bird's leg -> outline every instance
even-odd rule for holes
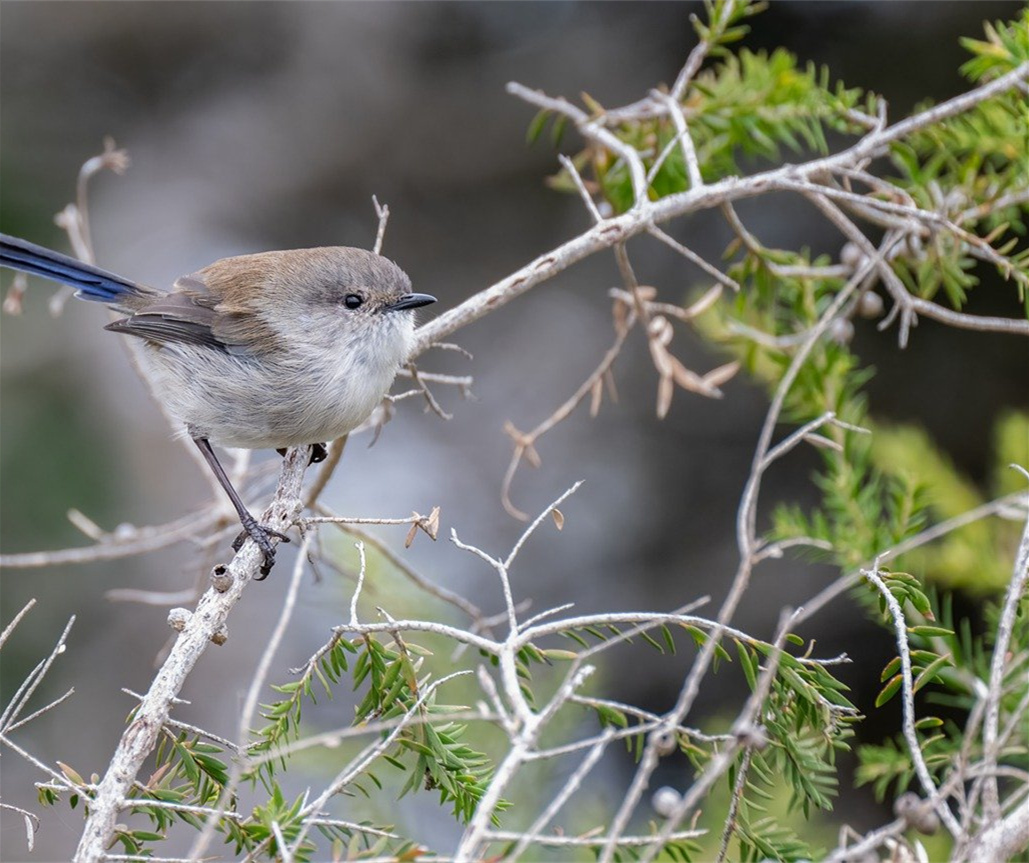
[[[321,443],[310,444],[311,451],[308,465],[318,464],[327,458],[327,449],[325,444]],[[288,448],[283,447],[276,450],[280,456],[285,457]]]
[[[238,552],[248,535],[255,542],[264,555],[264,562],[260,570],[260,576],[254,580],[262,580],[270,573],[275,557],[275,550],[271,540],[273,536],[284,542],[290,542],[289,537],[282,533],[261,525],[247,509],[218,460],[208,439],[203,437],[192,439],[228,495],[239,517],[243,531],[232,544],[233,550]]]

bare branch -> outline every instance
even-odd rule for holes
[[[156,551],[197,535],[201,530],[211,524],[213,514],[209,509],[187,516],[165,525],[139,527],[121,526],[113,533],[104,535],[96,545],[45,552],[31,552],[0,555],[0,567],[21,568],[34,568],[117,559]]]
[[[37,601],[35,598],[31,598],[25,605],[5,628],[0,636],[0,649],[4,645],[10,636],[28,613],[35,605]]]
[[[222,629],[231,610],[241,597],[247,585],[263,565],[263,554],[253,542],[246,542],[225,570],[231,584],[223,593],[212,587],[203,596],[177,639],[121,740],[97,789],[75,857],[76,863],[101,863],[113,836],[118,812],[138,772],[155,745],[174,698],[215,634]],[[308,449],[291,449],[284,459],[275,501],[261,521],[278,531],[288,529],[301,507],[302,478],[308,462]]]
[[[374,548],[381,554],[402,574],[420,588],[433,596],[458,608],[478,623],[485,616],[479,607],[461,595],[435,583],[412,567],[379,538],[355,526],[353,522],[340,522],[333,516],[325,516],[340,530],[348,535],[359,539],[365,544]],[[329,512],[326,506],[318,504],[317,512]]]
[[[921,785],[933,808],[953,836],[961,836],[961,828],[946,803],[941,797],[923,757],[915,725],[914,695],[910,653],[907,635],[907,626],[901,606],[881,577],[879,571],[879,560],[875,561],[871,570],[862,570],[861,574],[877,588],[888,606],[894,625],[895,635],[901,662],[902,682],[903,732],[910,756]]]
[[[686,62],[680,71],[672,87],[670,97],[678,102],[682,100],[690,83],[696,75],[713,46],[711,39],[699,39],[697,45],[691,50]],[[724,31],[736,10],[736,0],[725,0],[721,15],[717,21],[712,22],[711,30],[717,33]]]
[[[649,863],[663,848],[671,834],[683,820],[706,795],[714,784],[730,767],[740,749],[748,749],[760,735],[761,718],[772,682],[777,672],[785,639],[797,617],[797,613],[784,608],[780,618],[777,634],[773,643],[773,648],[751,694],[733,726],[734,740],[712,758],[700,776],[682,796],[672,812],[668,813],[665,822],[655,840],[639,858],[642,863]],[[601,861],[609,861],[614,851],[614,843],[609,842],[604,848]],[[612,837],[618,834],[612,829]]]
[[[682,149],[685,165],[691,188],[698,188],[704,185],[700,170],[696,149],[689,131],[680,102],[680,96],[662,94],[657,91],[653,91],[652,96],[665,104],[668,113],[672,120],[677,132],[676,137]],[[731,7],[731,2],[725,5]]]
[[[737,293],[740,289],[739,283],[710,264],[698,255],[655,226],[648,228],[648,233],[658,239],[663,243],[673,249],[700,268],[714,279],[720,285],[731,289]]]
[[[638,200],[636,206],[620,216],[605,220],[579,236],[544,254],[518,270],[419,328],[409,360],[413,359],[460,328],[482,317],[597,251],[610,247],[672,218],[771,191],[797,188],[797,183],[860,164],[865,160],[883,154],[890,144],[924,128],[973,108],[984,101],[1009,90],[1029,77],[1029,62],[992,81],[891,126],[874,130],[843,151],[798,165],[787,165],[743,178],[732,177],[701,187],[670,195],[651,203]],[[588,122],[586,114],[563,100],[554,100],[514,84],[509,90],[533,104],[563,113],[577,122]]]
[[[0,809],[2,809],[20,814],[23,818],[26,830],[26,840],[27,848],[30,852],[34,850],[35,835],[39,829],[39,821],[38,817],[26,810],[12,804],[0,802]]]
[[[1020,542],[1011,579],[1006,594],[993,648],[983,730],[984,764],[988,771],[996,765],[1000,709],[1000,705],[1010,644],[1020,603],[1029,585],[1029,520],[1027,520]],[[986,779],[983,797],[986,823],[996,820],[1000,814],[997,783],[993,776]]]
[[[41,682],[58,656],[64,653],[66,640],[77,617],[72,615],[54,646],[46,658],[42,661],[28,674],[3,712],[0,716],[0,733],[8,733],[25,705]],[[28,609],[28,605],[22,613]]]
[[[267,641],[250,684],[240,713],[236,735],[237,743],[231,748],[237,752],[244,752],[249,738],[260,695],[265,685],[272,661],[284,637],[286,628],[291,620],[312,536],[309,532],[304,537],[297,556],[279,618]],[[238,758],[234,762],[214,807],[209,810],[207,819],[191,850],[191,857],[202,857],[211,842],[220,819],[228,814],[228,808],[235,794],[244,771],[244,761]]]
[[[530,432],[521,432],[508,422],[505,430],[515,443],[513,454],[502,483],[501,499],[506,511],[513,516],[523,521],[528,520],[528,515],[513,505],[510,499],[510,489],[515,473],[523,458],[539,459],[535,452],[535,444],[539,438],[565,419],[589,396],[595,393],[602,387],[604,378],[619,355],[626,338],[635,321],[630,312],[623,327],[616,329],[616,338],[597,366],[569,399]]]
[[[385,233],[390,213],[388,205],[380,205],[377,197],[373,195],[372,199],[374,207],[378,220],[377,232],[375,241],[373,247],[374,254],[381,254]]]
[[[578,191],[583,202],[595,223],[603,222],[603,219],[592,196],[587,189],[583,180],[578,170],[573,161],[563,154],[559,154],[558,158],[562,166],[572,179]]]

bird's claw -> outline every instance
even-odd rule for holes
[[[308,465],[318,464],[326,459],[328,454],[326,445],[322,443],[309,444],[311,450]],[[285,457],[288,448],[283,447],[276,450],[280,456]]]
[[[255,519],[251,519],[243,522],[243,530],[232,543],[233,551],[238,552],[248,538],[253,540],[263,554],[264,560],[260,568],[260,575],[253,580],[264,580],[270,573],[275,561],[275,549],[271,541],[272,536],[283,542],[290,542],[290,538],[283,533],[259,524]]]

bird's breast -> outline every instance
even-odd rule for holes
[[[147,351],[146,363],[164,404],[183,422],[192,436],[205,436],[219,445],[254,449],[291,447],[329,441],[346,434],[364,422],[385,396],[400,365],[400,359],[358,345],[331,353],[319,352],[312,356],[295,354],[283,362],[268,357],[238,356],[187,346],[176,346],[174,350],[159,348]]]

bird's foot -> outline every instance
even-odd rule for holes
[[[321,443],[310,444],[311,452],[308,465],[318,464],[326,459],[328,454],[326,445]],[[288,448],[278,448],[276,451],[280,456],[285,457]]]
[[[269,575],[275,561],[275,549],[271,541],[272,536],[283,542],[290,542],[289,536],[260,524],[250,515],[249,517],[241,520],[243,531],[237,536],[232,545],[233,551],[238,552],[248,537],[252,539],[264,555],[264,560],[260,570],[260,575],[253,580],[262,580]]]

